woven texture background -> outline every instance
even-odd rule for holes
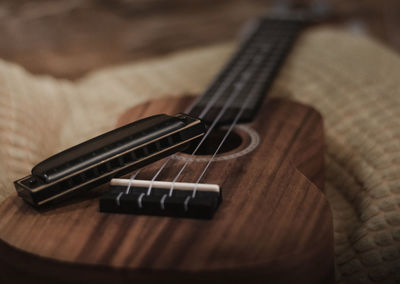
[[[377,43],[367,38],[326,28],[318,28],[307,32],[300,39],[272,89],[271,96],[288,97],[311,105],[321,112],[324,118],[326,138],[326,193],[334,215],[337,283],[400,283],[400,57]],[[18,66],[0,61],[0,201],[14,192],[12,181],[26,175],[34,164],[58,151],[113,128],[119,115],[128,107],[156,97],[186,93],[200,93],[233,51],[234,43],[221,45],[182,52],[163,58],[121,66],[93,73],[77,82],[72,82],[30,75]]]

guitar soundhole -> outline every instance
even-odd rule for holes
[[[218,129],[211,132],[207,138],[196,152],[196,156],[211,156],[216,152],[219,145],[226,133],[226,129]],[[219,150],[217,154],[222,154],[233,151],[241,146],[243,142],[242,136],[235,131],[232,131],[227,138],[224,143]],[[192,154],[200,139],[193,143],[192,146],[183,151],[183,153]]]

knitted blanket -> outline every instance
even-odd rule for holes
[[[400,283],[400,56],[368,38],[326,28],[319,28],[307,31],[299,40],[273,87],[270,96],[287,97],[311,105],[321,112],[324,119],[326,142],[326,195],[330,203],[334,218],[337,283]],[[232,52],[235,45],[229,43],[177,53],[167,57],[124,65],[95,72],[76,82],[55,79],[45,76],[33,76],[18,66],[0,61],[0,202],[15,191],[11,182],[27,174],[35,163],[65,148],[113,128],[119,115],[131,106],[156,97],[186,93],[201,93]]]

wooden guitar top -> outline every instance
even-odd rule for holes
[[[224,199],[212,220],[204,220],[134,215],[106,214],[98,212],[98,197],[107,187],[90,192],[85,196],[54,208],[38,211],[23,202],[16,194],[11,196],[0,205],[0,279],[10,282],[71,283],[89,282],[94,283],[179,283],[187,280],[192,283],[217,282],[237,283],[245,281],[256,283],[268,281],[272,283],[333,283],[333,230],[331,213],[323,192],[323,129],[321,116],[311,108],[294,102],[273,99],[264,104],[253,123],[237,128],[236,132],[241,141],[240,146],[219,156],[217,161],[211,164],[203,182],[220,184]],[[149,102],[132,108],[120,117],[118,124],[123,124],[158,113],[174,114],[183,111],[192,97],[175,97]],[[156,180],[171,180],[189,155],[179,153]],[[192,182],[201,172],[206,162],[200,159],[191,163],[180,180]],[[162,161],[143,168],[139,178],[151,179]],[[199,156],[206,160],[208,156]]]

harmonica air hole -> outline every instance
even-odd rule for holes
[[[105,163],[106,171],[107,172],[111,171],[113,168],[113,167],[110,161]]]
[[[80,185],[78,184],[82,183],[82,177],[81,179],[80,175],[76,175],[72,177],[73,186]]]
[[[159,141],[160,142],[160,146],[163,148],[167,148],[172,144],[168,141],[171,139],[169,139],[170,137],[166,138],[164,138]]]
[[[162,149],[160,143],[160,141],[156,141],[154,144],[156,148],[157,152],[158,151]]]
[[[179,133],[177,133],[173,135],[172,136],[173,143],[178,143],[182,141],[181,137],[180,137]]]
[[[49,191],[56,192],[61,189],[61,185],[57,184],[55,185],[53,185],[49,187]]]
[[[137,158],[135,152],[136,151],[132,151],[128,154],[133,158],[131,159],[136,160]]]
[[[102,164],[98,166],[98,171],[100,176],[101,175],[107,172],[107,170],[106,165]]]
[[[72,179],[67,179],[66,181],[67,183],[66,188],[70,188],[73,187],[73,183]]]
[[[84,172],[84,173],[88,180],[95,178],[96,176],[95,172],[92,170],[88,170]]]
[[[120,166],[124,166],[126,164],[122,156],[121,156],[119,157],[118,158],[118,162]]]
[[[114,159],[112,160],[108,163],[106,164],[110,164],[110,168],[112,169],[116,169],[120,167],[120,165],[118,159]]]
[[[80,177],[81,181],[85,182],[87,180],[87,176],[86,176],[85,172],[82,172],[80,175]]]
[[[59,184],[60,189],[61,188],[70,188],[69,183],[70,182],[66,180],[62,182]]]
[[[144,152],[142,148],[135,150],[135,153],[138,159],[139,159],[145,156]]]
[[[168,147],[174,144],[174,142],[171,136],[170,136],[167,138],[168,142]]]
[[[126,154],[122,156],[123,162],[125,164],[131,163],[133,160],[131,153],[127,153],[129,154]]]
[[[151,154],[155,153],[157,150],[157,148],[155,144],[153,142],[151,145],[150,143],[147,147],[148,153]]]

